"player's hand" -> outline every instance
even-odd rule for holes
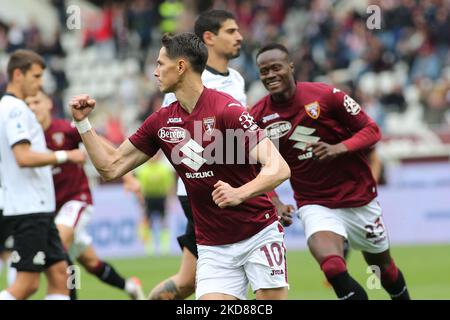
[[[276,205],[276,207],[281,224],[286,227],[290,226],[293,222],[293,214],[295,210],[293,206],[291,205],[279,204],[281,205]]]
[[[340,143],[333,145],[328,144],[324,142],[318,142],[307,145],[307,148],[312,148],[312,150],[314,158],[320,161],[331,160],[348,151],[347,147],[342,143]]]
[[[81,94],[83,95],[78,95],[74,97],[70,100],[69,105],[71,109],[72,117],[73,117],[75,121],[80,121],[86,118],[89,114],[95,107],[96,101],[86,94]]]
[[[72,150],[66,151],[68,156],[68,161],[73,163],[80,164],[84,164],[86,160],[86,153],[79,149],[74,149]]]
[[[215,190],[212,193],[213,200],[220,208],[224,208],[228,206],[234,206],[238,205],[242,203],[242,199],[241,199],[237,188],[232,188],[229,184],[219,180],[214,186]]]

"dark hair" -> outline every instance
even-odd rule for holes
[[[194,26],[195,33],[203,42],[203,36],[204,32],[209,31],[215,34],[217,34],[222,25],[225,21],[229,19],[236,20],[232,13],[224,10],[210,10],[200,14],[195,23],[195,28]]]
[[[181,33],[174,36],[164,35],[162,39],[162,45],[166,48],[167,54],[170,59],[176,59],[174,58],[184,57],[188,59],[194,71],[200,74],[204,71],[208,57],[208,51],[205,45],[195,34],[191,33]]]
[[[267,51],[276,49],[281,51],[285,53],[289,60],[289,52],[287,48],[283,45],[278,43],[272,43],[266,45],[260,49],[259,50],[256,55],[256,59],[258,59],[258,56]]]
[[[20,69],[22,73],[26,73],[30,69],[33,64],[36,64],[40,66],[45,70],[46,66],[44,59],[38,54],[30,50],[25,50],[21,49],[13,52],[9,60],[7,67],[7,72],[9,81],[12,81],[14,69]]]

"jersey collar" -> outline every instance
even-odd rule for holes
[[[207,65],[206,64],[205,69],[215,75],[219,75],[224,76],[224,77],[230,75],[229,70],[226,71],[228,72],[222,73],[211,67]]]

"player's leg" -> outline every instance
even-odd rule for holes
[[[219,293],[209,293],[201,296],[198,300],[238,300],[238,298],[232,295],[225,294]]]
[[[382,216],[382,211],[378,201],[375,199],[363,207],[343,209],[341,216],[346,223],[349,239],[352,247],[362,250],[364,258],[369,265],[377,266],[380,271],[380,279],[383,286],[393,299],[409,299],[409,294],[401,271],[398,269],[390,255],[389,248],[389,242]]]
[[[192,213],[187,196],[178,196],[179,199],[188,222],[187,223],[185,234],[177,238],[179,244],[183,251],[180,267],[177,273],[169,278],[163,281],[151,290],[149,297],[150,300],[163,300],[184,299],[195,293],[195,287],[196,269],[198,253],[196,243],[194,226],[192,217]]]
[[[11,255],[12,267],[17,269],[17,273],[16,278],[9,288],[0,293],[0,299],[26,299],[36,292],[39,287],[39,273],[45,270],[45,252],[47,240],[47,221],[43,214],[38,213],[37,214],[9,217],[13,224],[12,233],[14,240],[14,249]]]
[[[177,274],[163,281],[151,290],[149,297],[150,300],[176,300],[185,299],[195,292],[195,280],[197,259],[191,251],[186,247],[184,247],[179,270]]]
[[[127,279],[120,275],[112,265],[107,262],[100,259],[91,245],[87,245],[78,258],[78,262],[90,273],[96,276],[98,279],[107,284],[122,290],[126,291],[128,295],[134,299],[139,300],[144,300],[145,298],[140,281],[134,277]]]
[[[69,277],[74,280],[76,275],[74,273],[75,269],[73,268],[74,264],[68,253],[68,249],[72,246],[74,235],[74,229],[66,225],[61,224],[57,224],[56,226],[59,232],[60,237],[66,254],[66,259],[67,265],[72,269],[69,272]],[[77,300],[77,296],[76,287],[74,283],[69,286],[70,296],[70,300]]]
[[[47,280],[48,286],[46,300],[69,300],[70,298],[69,290],[68,285],[68,275],[67,271],[68,269],[68,265],[65,259],[48,267],[45,273]],[[62,257],[64,255],[62,252]]]
[[[368,265],[373,266],[378,266],[380,269],[380,274],[379,274],[382,286],[390,295],[392,300],[410,300],[409,292],[408,291],[405,280],[401,271],[396,265],[390,254],[389,250],[379,253],[371,253],[363,251],[363,255]]]
[[[32,295],[38,290],[40,277],[39,276],[39,272],[34,272],[18,271],[16,275],[15,281],[13,283],[9,288],[4,290],[0,292],[0,300],[21,300],[26,299]]]
[[[344,224],[337,215],[338,209],[331,209],[317,205],[308,205],[300,208],[299,212],[299,216],[304,226],[309,249],[314,258],[318,262],[328,281],[332,286],[338,298],[344,300],[348,299],[352,300],[363,299],[368,299],[367,294],[363,288],[348,272],[346,262],[343,256],[344,240],[347,235]]]
[[[48,232],[47,244],[45,252],[46,256],[45,263],[45,273],[48,285],[46,300],[70,300],[68,277],[69,266],[67,262],[67,253],[63,246],[59,233],[54,220],[54,215],[48,217]]]
[[[283,300],[287,299],[288,293],[286,250],[284,242],[284,230],[282,225],[277,221],[268,226],[249,239],[241,242],[243,247],[239,250],[245,255],[245,260],[244,267],[246,275],[249,280],[252,289],[255,294],[257,300]]]
[[[85,207],[84,203],[77,201],[69,201],[60,209],[55,219],[56,226],[58,230],[64,249],[66,253],[66,261],[68,265],[71,269],[69,276],[71,279],[75,279],[75,268],[73,268],[74,264],[68,253],[74,241],[75,227],[78,223]],[[70,295],[70,300],[77,300],[76,286],[73,282],[69,287]]]
[[[0,212],[0,275],[3,268],[6,270],[7,279],[7,283],[9,287],[14,281],[16,276],[16,269],[11,266],[11,253],[13,249],[14,242],[12,232],[13,234],[14,219],[10,217],[4,217],[1,209]]]
[[[287,286],[282,288],[268,289],[261,289],[257,291],[256,292],[256,300],[286,300],[288,297],[288,290]]]
[[[201,300],[245,300],[247,296],[248,284],[249,283],[246,271],[244,267],[246,260],[249,255],[249,251],[244,251],[250,245],[247,243],[243,244],[242,241],[231,245],[217,245],[211,246],[201,245],[197,245],[198,253],[198,257],[196,275],[196,287],[195,291],[196,299]],[[245,241],[252,242],[255,247],[254,239],[250,238]]]

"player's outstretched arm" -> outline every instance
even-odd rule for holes
[[[54,165],[64,163],[68,161],[76,163],[83,164],[86,158],[82,151],[78,149],[64,151],[46,152],[37,152],[31,149],[31,144],[27,141],[16,143],[12,148],[13,152],[16,159],[17,164],[22,168],[29,167],[40,167],[50,165]]]
[[[91,158],[92,162],[103,179],[108,180],[112,180],[122,176],[143,163],[148,160],[148,156],[137,148],[127,139],[117,148],[110,144],[105,142],[104,139],[97,135],[95,131],[91,126],[87,118],[90,113],[95,107],[95,100],[87,95],[80,95],[72,98],[70,104],[72,115],[75,121],[75,124],[80,134],[87,152]]]
[[[238,188],[233,188],[227,183],[222,181],[218,181],[212,194],[213,200],[220,207],[235,206],[249,199],[258,195],[275,189],[277,186],[290,177],[290,170],[288,165],[279,153],[277,149],[269,139],[265,138],[256,145],[250,152],[250,156],[254,158],[262,165],[262,169],[255,179]]]

